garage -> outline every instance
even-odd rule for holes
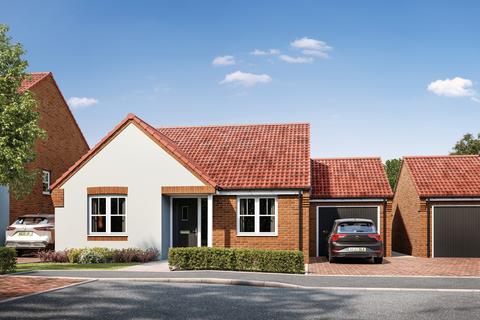
[[[354,218],[371,219],[375,224],[379,233],[380,233],[380,226],[379,222],[380,210],[379,206],[319,206],[317,209],[317,219],[318,227],[317,225],[318,235],[318,256],[323,256],[327,255],[328,245],[327,238],[332,229],[335,219]]]
[[[393,204],[392,243],[393,250],[405,254],[420,257],[448,257],[457,258],[480,257],[480,155],[448,155],[446,156],[418,156],[404,157],[398,180]]]
[[[385,256],[389,256],[391,252],[390,234],[385,233],[390,229],[383,227],[389,225],[389,218],[391,214],[393,193],[390,187],[381,159],[377,157],[356,157],[354,158],[332,158],[312,159],[312,189],[310,199],[310,207],[311,221],[310,228],[311,256],[325,256],[327,252],[327,238],[336,219],[347,218],[360,218],[371,219],[376,225],[378,231],[384,240]]]
[[[433,228],[433,235],[432,239],[433,245],[433,249],[432,256],[437,257],[480,257],[480,206],[469,205],[447,206],[432,206],[433,220],[432,219]]]

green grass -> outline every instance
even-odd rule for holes
[[[17,264],[16,272],[21,272],[37,270],[75,270],[88,269],[113,270],[135,265],[139,263],[110,263],[88,264],[64,263],[27,263],[25,264]]]

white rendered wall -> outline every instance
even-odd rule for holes
[[[114,248],[137,247],[152,247],[161,248],[161,186],[204,186],[203,182],[196,177],[180,163],[166,152],[148,136],[134,125],[130,123],[127,127],[90,160],[61,187],[64,191],[64,208],[55,208],[56,222],[56,250],[62,250],[68,248],[91,247],[109,247]],[[88,229],[88,206],[87,187],[98,186],[128,186],[127,211],[127,229],[128,241],[87,241]]]

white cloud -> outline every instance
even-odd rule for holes
[[[475,95],[475,90],[472,89],[473,84],[471,80],[458,77],[452,78],[454,79],[437,80],[429,84],[427,89],[435,94],[440,96],[453,97],[470,97]]]
[[[94,98],[80,97],[70,97],[67,102],[70,107],[74,109],[76,108],[87,107],[98,103],[99,102],[98,100]]]
[[[235,56],[227,55],[225,56],[221,56],[215,57],[212,63],[215,66],[222,66],[233,65],[236,63],[234,57]]]
[[[471,97],[471,100],[475,102],[480,103],[480,98],[475,97]]]
[[[283,61],[287,62],[288,63],[312,63],[314,59],[311,57],[306,57],[302,56],[298,57],[293,57],[286,55],[281,55],[279,58]]]
[[[300,39],[297,39],[289,44],[294,48],[301,49],[303,54],[317,57],[322,58],[328,58],[328,52],[334,49],[326,43],[326,42],[310,38],[305,37]]]
[[[266,74],[258,74],[248,73],[240,71],[237,71],[232,73],[225,75],[225,79],[220,82],[220,84],[229,84],[227,83],[238,84],[246,87],[250,87],[258,84],[271,82],[272,78]]]
[[[319,58],[323,58],[325,59],[329,57],[329,56],[326,52],[322,51],[314,50],[304,50],[301,52],[305,55],[314,56]]]
[[[270,49],[265,51],[263,50],[256,49],[250,53],[251,55],[260,56],[272,55],[276,55],[280,54],[280,50],[276,49]]]

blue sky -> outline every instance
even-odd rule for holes
[[[31,71],[52,71],[65,97],[72,100],[72,109],[91,147],[131,111],[153,125],[160,126],[294,122],[311,122],[311,156],[319,157],[379,155],[385,159],[407,155],[448,153],[456,141],[466,132],[480,133],[480,18],[480,1],[355,1],[346,1],[30,1],[1,1],[0,22],[11,26],[10,35],[26,48]],[[255,48],[269,54],[253,55]]]

